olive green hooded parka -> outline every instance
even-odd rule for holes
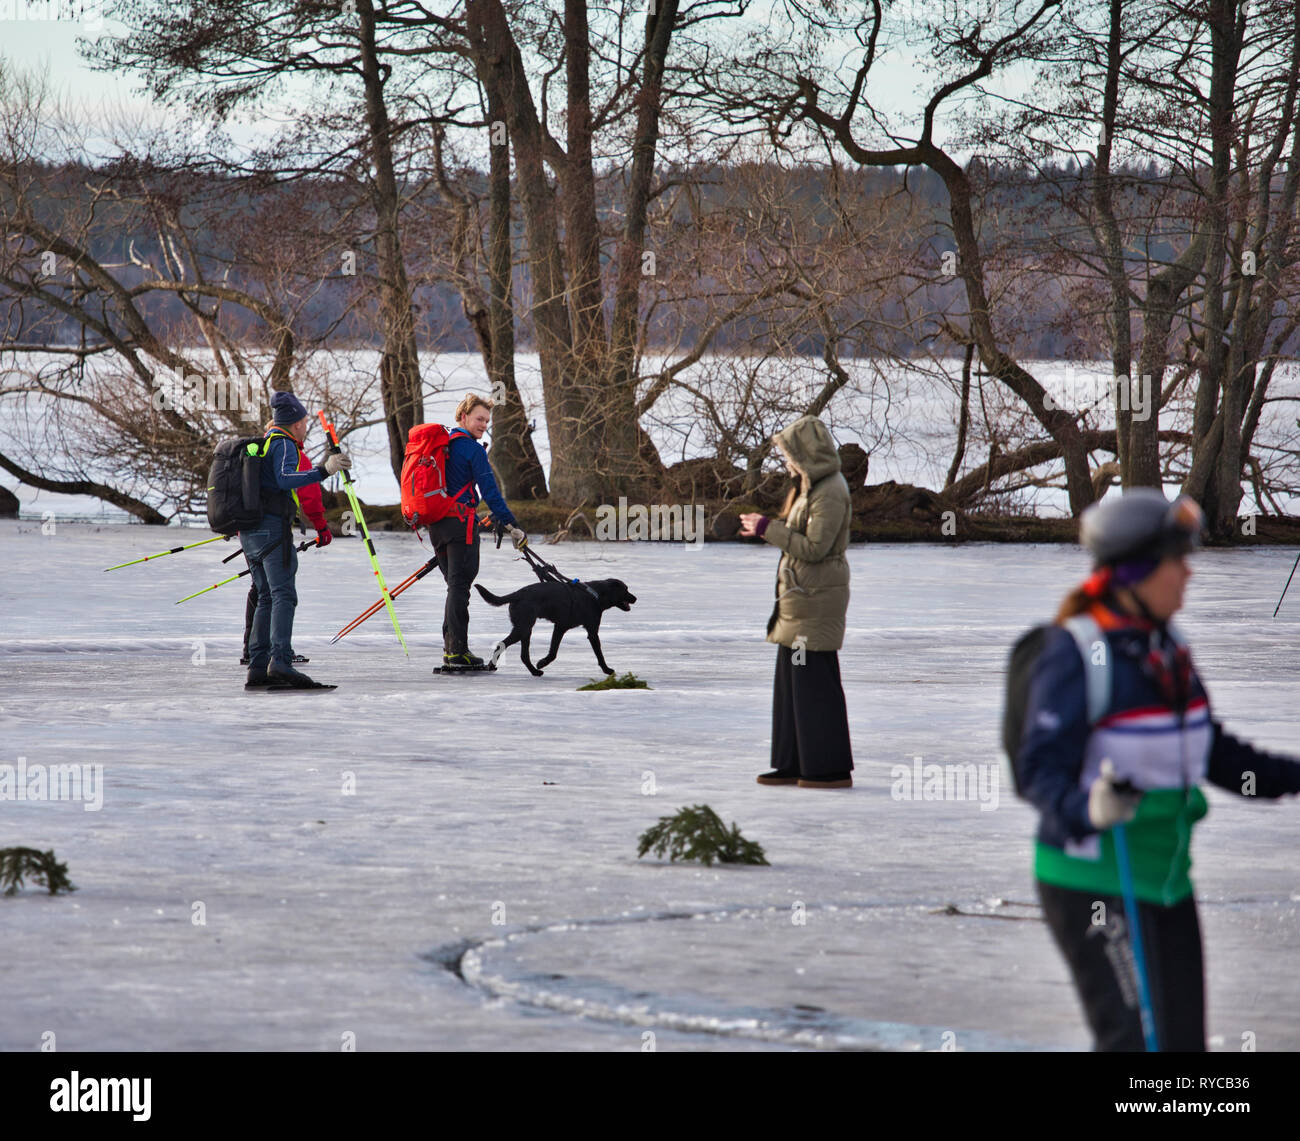
[[[805,416],[774,436],[799,471],[800,491],[785,520],[770,520],[762,538],[784,551],[778,567],[775,608],[768,625],[767,641],[794,648],[801,644],[808,651],[838,651],[843,645],[850,573],[845,553],[850,536],[851,499],[836,447],[827,426],[816,416]]]

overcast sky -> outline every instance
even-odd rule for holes
[[[81,61],[76,49],[76,36],[86,34],[86,27],[68,20],[38,19],[12,19],[14,11],[31,13],[39,10],[33,2],[29,7],[25,0],[0,0],[0,51],[9,63],[30,69],[48,66],[52,82],[72,95],[98,101],[127,97],[133,84],[127,77],[92,71]],[[135,104],[139,107],[147,106],[147,102],[136,97]]]

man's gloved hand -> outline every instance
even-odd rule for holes
[[[317,531],[317,543],[318,547],[324,547],[329,545],[332,540],[332,534],[328,526],[323,529]]]
[[[345,453],[340,452],[330,454],[326,459],[323,465],[328,476],[337,475],[340,471],[350,469],[351,465],[350,457]]]
[[[1142,791],[1131,787],[1124,788],[1116,781],[1113,763],[1108,759],[1102,761],[1100,774],[1090,787],[1088,799],[1088,818],[1098,831],[1105,831],[1117,825],[1131,821],[1136,814]]]
[[[509,526],[508,532],[516,550],[522,549],[529,542],[526,534],[523,530],[516,526]]]

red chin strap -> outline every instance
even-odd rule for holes
[[[1081,589],[1086,596],[1093,599],[1099,599],[1105,595],[1111,584],[1114,569],[1108,565],[1097,569],[1082,585]]]

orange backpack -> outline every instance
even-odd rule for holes
[[[448,493],[445,466],[448,446],[454,435],[468,435],[460,428],[449,431],[439,424],[422,424],[413,428],[409,434],[401,474],[401,509],[404,520],[414,529],[430,525],[450,516],[465,520],[466,526],[466,543],[472,543],[475,513],[472,507],[457,500],[471,484],[467,484],[454,494]]]

